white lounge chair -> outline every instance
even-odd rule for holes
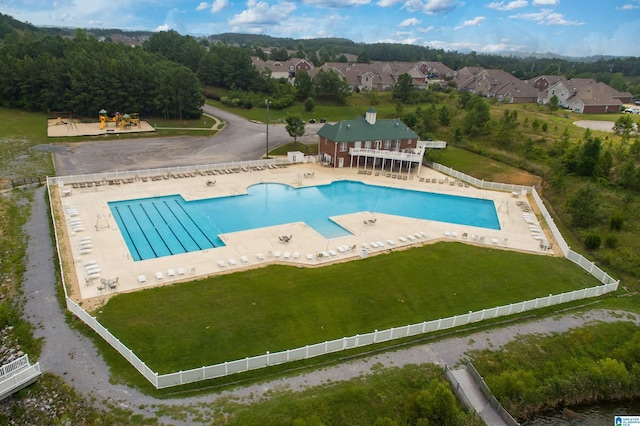
[[[300,256],[300,253],[298,252],[294,252],[293,254],[293,258],[294,260],[298,260]]]
[[[413,242],[413,241],[417,241],[416,240],[415,236],[414,236],[410,234],[408,234],[407,237],[409,240]],[[447,230],[446,232],[448,232]],[[446,236],[446,233],[445,234]]]
[[[307,260],[312,261],[313,259],[313,254],[311,253],[307,253],[306,256]]]
[[[220,268],[223,268],[227,266],[226,262],[223,260],[218,260],[217,263]]]
[[[444,231],[444,236],[449,238],[452,235],[450,231]]]
[[[175,270],[173,269],[168,269],[167,272],[167,276],[170,277],[174,277],[175,275]]]
[[[387,243],[392,246],[396,245],[395,241],[391,240],[393,239],[389,239],[388,238]]]
[[[450,235],[454,238],[457,238],[458,237],[458,233],[454,231],[450,233],[452,234]]]
[[[139,275],[138,276],[138,282],[139,284],[143,284],[146,283],[147,279],[145,275],[143,274]]]
[[[178,270],[177,271],[178,275],[185,275],[185,269],[181,267],[180,267],[176,269]]]
[[[322,251],[321,253],[323,257],[328,258],[331,256],[327,251]]]
[[[275,258],[279,258],[281,254],[281,252],[279,251],[275,251],[273,254]]]
[[[328,250],[330,255],[333,256],[337,256],[337,252],[335,250],[331,249]]]
[[[340,246],[337,248],[338,252],[343,253],[347,252],[346,251],[346,250],[345,246]]]
[[[155,276],[157,281],[160,281],[164,279],[164,277],[163,273],[158,271],[159,272],[156,272]]]
[[[234,258],[230,258],[228,261],[230,266],[236,266],[237,264],[237,263]]]
[[[496,238],[491,238],[491,240],[492,244],[497,245],[498,243],[498,239]]]
[[[428,238],[428,234],[425,232],[420,232],[420,233],[424,238]]]
[[[261,261],[263,261],[265,258],[263,254],[261,253],[257,253],[256,256],[257,259]]]
[[[403,243],[407,243],[408,242],[407,238],[403,237],[404,236],[400,236],[399,235],[398,240]]]
[[[247,262],[248,264],[248,257],[243,255],[242,257],[241,255],[241,262],[246,264]]]

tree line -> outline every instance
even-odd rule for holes
[[[5,106],[34,111],[72,111],[75,115],[94,116],[102,109],[109,111],[136,112],[144,116],[160,116],[168,118],[199,118],[204,99],[197,76],[188,68],[178,63],[142,49],[134,49],[120,44],[100,42],[86,35],[84,31],[78,30],[72,40],[51,36],[39,37],[27,35],[5,37],[0,53],[0,102]]]

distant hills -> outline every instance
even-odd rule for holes
[[[318,66],[326,62],[335,62],[346,61],[346,57],[356,57],[374,61],[394,61],[403,62],[434,61],[441,62],[455,70],[468,66],[478,66],[491,69],[502,69],[511,73],[518,78],[524,79],[543,74],[562,74],[568,78],[577,77],[591,77],[610,85],[615,73],[625,78],[640,76],[640,57],[618,57],[601,55],[585,57],[568,57],[550,53],[503,52],[499,54],[466,53],[398,43],[359,43],[343,38],[324,38],[302,39],[285,38],[256,34],[223,33],[202,37],[193,37],[199,42],[205,45],[222,41],[229,45],[237,45],[251,48],[256,55],[278,49],[292,57],[303,57]],[[0,42],[10,34],[32,34],[71,37],[76,33],[77,28],[39,27],[16,20],[9,15],[0,14]],[[117,29],[85,28],[86,33],[103,41],[110,41],[138,47],[155,33],[150,31],[133,31]],[[625,87],[615,87],[623,91]],[[634,81],[629,83],[638,84]]]

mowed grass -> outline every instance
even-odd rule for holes
[[[113,297],[97,314],[99,321],[153,369],[161,374],[295,348],[328,340],[436,319],[583,288],[597,286],[598,282],[568,260],[456,243],[439,243],[319,268],[305,268],[277,265]]]

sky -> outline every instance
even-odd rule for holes
[[[358,43],[385,42],[411,44],[451,51],[487,53],[547,53],[578,57],[595,55],[640,56],[640,0],[508,0],[502,1],[480,0],[248,0],[178,1],[146,0],[69,0],[65,1],[23,0],[0,0],[0,12],[38,26],[85,28],[111,28],[152,31],[174,30],[184,35],[207,36],[229,32],[257,34],[298,39],[333,37],[346,38]]]

